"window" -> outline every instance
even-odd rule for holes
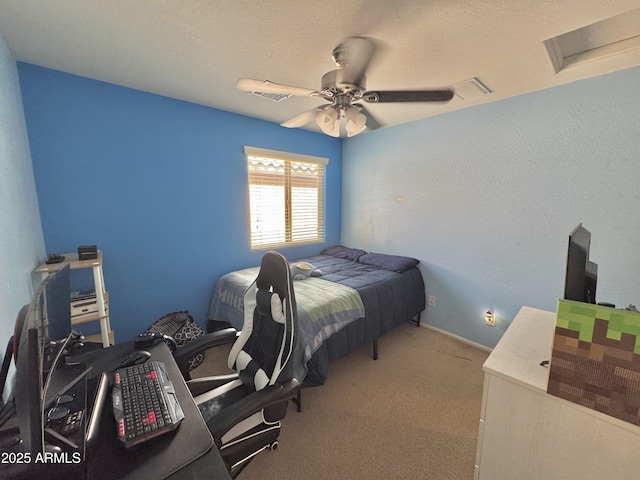
[[[247,158],[249,197],[250,245],[252,249],[261,249],[324,241],[323,207],[324,171],[329,159],[251,147],[245,147],[245,153]]]

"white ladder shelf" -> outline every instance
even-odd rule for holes
[[[102,251],[97,251],[97,259],[81,260],[80,261],[76,252],[62,254],[65,258],[63,262],[52,264],[43,263],[34,271],[41,274],[42,280],[50,274],[69,264],[71,270],[91,268],[93,272],[93,277],[98,311],[93,313],[84,314],[71,317],[71,321],[72,325],[81,324],[96,321],[100,321],[100,329],[101,333],[95,336],[86,337],[86,341],[96,340],[100,341],[104,348],[114,344],[114,333],[111,329],[109,317],[107,300],[108,296],[105,287],[102,265]]]

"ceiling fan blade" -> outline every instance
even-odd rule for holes
[[[239,90],[250,92],[266,93],[297,96],[310,96],[319,95],[319,92],[311,89],[275,83],[267,80],[266,81],[242,78],[237,81],[236,86]]]
[[[360,83],[376,52],[378,46],[371,38],[365,37],[350,37],[337,46],[333,51],[332,56],[335,62],[341,69],[339,74],[338,83],[345,83],[358,84]]]
[[[416,90],[412,91],[408,90],[392,91],[368,91],[363,94],[362,99],[369,103],[414,102],[446,102],[452,99],[454,95],[454,91],[450,89],[443,89],[441,90]]]
[[[301,114],[294,117],[280,124],[282,126],[288,128],[298,128],[303,126],[310,121],[315,118],[318,112],[329,106],[329,105],[326,106],[318,107],[314,109],[306,111]]]
[[[364,114],[367,119],[366,126],[368,130],[374,130],[379,128],[383,125],[361,104],[356,103],[352,105],[359,107],[361,113]]]

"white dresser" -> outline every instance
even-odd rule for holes
[[[546,393],[549,369],[539,365],[542,360],[550,360],[552,348],[556,314],[528,307],[523,307],[483,366],[485,376],[474,480],[636,480],[640,478],[640,427]]]

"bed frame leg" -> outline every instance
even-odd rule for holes
[[[420,327],[421,325],[421,313],[418,313],[416,317],[409,319],[409,321],[417,323],[416,324],[416,326]]]
[[[378,359],[378,348],[377,339],[374,339],[373,344],[373,359],[376,360]]]

